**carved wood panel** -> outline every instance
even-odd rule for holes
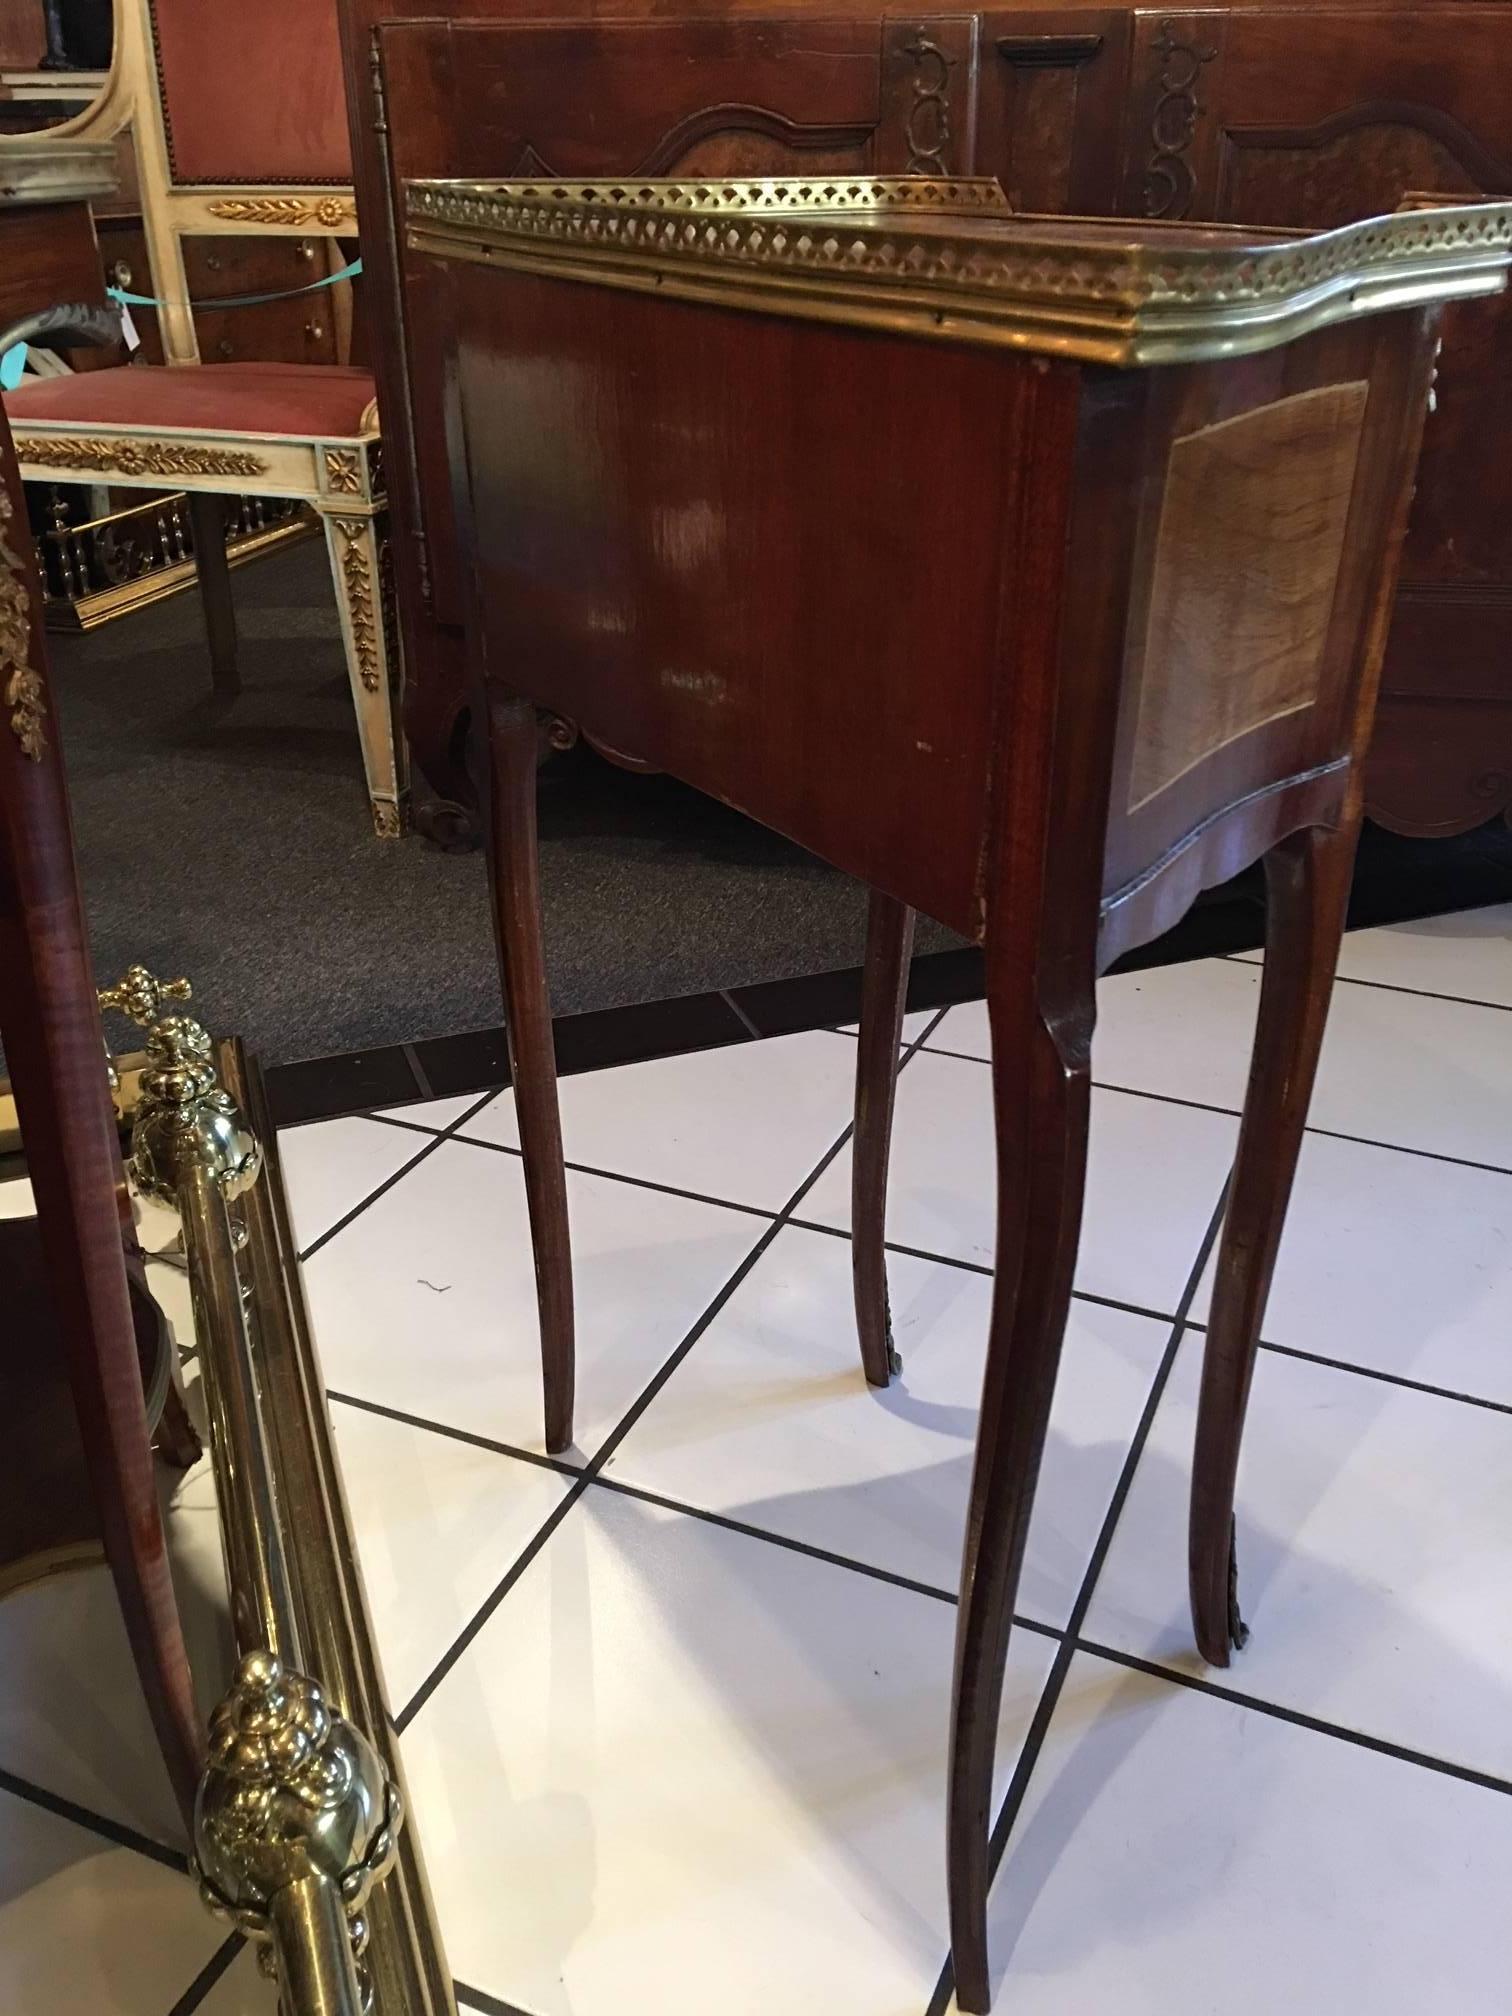
[[[1128,809],[1134,812],[1217,752],[1267,724],[1311,705],[1316,699],[1344,545],[1368,387],[1360,380],[1301,392],[1185,435],[1172,444],[1154,563]]]

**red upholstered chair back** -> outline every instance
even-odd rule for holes
[[[335,0],[149,0],[172,184],[350,184],[351,166]]]

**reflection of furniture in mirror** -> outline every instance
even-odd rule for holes
[[[112,0],[0,0],[0,129],[13,132],[39,130],[69,119],[88,106],[101,88],[112,56]]]
[[[957,2005],[988,2007],[986,1921],[993,1762],[1009,1630],[1070,1295],[1082,1211],[1096,974],[1176,922],[1203,889],[1262,859],[1270,886],[1270,957],[1210,1324],[1193,1498],[1193,1613],[1202,1650],[1226,1662],[1231,1636],[1231,1495],[1245,1392],[1318,1055],[1362,806],[1362,764],[1433,364],[1439,301],[1495,292],[1512,257],[1512,206],[1388,217],[1313,241],[1178,224],[1117,225],[1015,217],[993,183],[871,179],[853,172],[803,181],[418,183],[409,190],[410,245],[445,269],[430,313],[443,365],[499,938],[515,1046],[520,1141],[541,1200],[560,1177],[533,845],[536,709],[546,709],[745,811],[872,886],[881,905],[924,909],[984,948],[999,1173],[996,1278],[962,1575],[949,1784],[948,1864]],[[566,1214],[558,1204],[533,1218],[541,1283],[569,1295]],[[547,1432],[570,1433],[569,1362],[547,1331]]]
[[[1254,1],[1196,12],[1090,6],[997,7],[972,15],[899,17],[894,68],[889,86],[907,93],[925,170],[998,174],[1018,207],[1071,213],[1184,216],[1317,228],[1392,209],[1415,189],[1467,196],[1512,193],[1512,102],[1501,86],[1512,58],[1512,10],[1491,0],[1429,0],[1415,7],[1325,5],[1305,12]],[[406,173],[498,175],[535,167],[555,174],[775,172],[861,163],[857,105],[836,87],[831,133],[813,102],[796,113],[787,87],[756,56],[741,88],[681,57],[640,58],[634,91],[597,93],[591,126],[568,74],[511,76],[499,37],[542,10],[530,0],[342,0],[356,180],[370,225],[365,259],[380,314],[373,357],[388,423],[400,610],[412,680],[408,709],[417,759],[446,794],[466,794],[455,729],[464,701],[457,583],[424,290],[394,231],[395,182]],[[1496,361],[1512,312],[1504,299],[1451,310],[1385,676],[1367,799],[1372,817],[1420,835],[1461,831],[1503,811],[1512,797],[1512,498],[1501,454],[1509,377]],[[879,9],[850,0],[810,0],[809,19],[879,18]],[[649,0],[603,0],[592,10],[604,25],[654,12]],[[770,12],[758,0],[727,0],[699,12],[706,23]],[[399,320],[393,276],[403,261],[411,309]]]
[[[372,378],[362,368],[275,362],[202,363],[190,299],[186,239],[285,233],[294,247],[350,235],[354,228],[334,18],[301,7],[282,36],[260,11],[194,0],[121,0],[111,79],[98,104],[57,137],[132,137],[165,366],[126,366],[27,383],[7,400],[24,475],[42,480],[188,493],[216,688],[235,691],[235,623],[222,537],[225,496],[299,497],[314,507],[326,529],[373,821],[380,838],[400,835],[407,811],[406,754],[394,721],[398,669],[388,621],[382,479]]]
[[[38,588],[9,431],[0,418],[0,1021],[37,1209],[36,1221],[5,1221],[0,1242],[0,1300],[7,1312],[5,1433],[12,1438],[0,1549],[13,1572],[23,1556],[33,1571],[67,1564],[98,1535],[110,1564],[141,1683],[186,1821],[191,1818],[201,1742],[157,1497],[143,1374],[166,1376],[165,1342],[139,1281],[131,1288],[117,1199],[119,1154],[71,840],[56,721],[43,655]],[[81,1474],[93,1493],[93,1522],[80,1499]]]

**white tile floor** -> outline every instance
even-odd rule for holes
[[[530,1261],[509,1096],[291,1129],[283,1146],[342,1459],[443,1930],[465,2008],[500,2016],[945,2016],[942,1781],[955,1580],[989,1291],[991,1174],[984,1014],[970,1006],[908,1023],[890,1224],[901,1380],[879,1396],[860,1378],[848,1301],[846,1128],[854,1042],[826,1031],[577,1077],[563,1087],[581,1311],[578,1442],[563,1465],[543,1462]],[[1018,1803],[993,1900],[998,2007],[1017,2016],[1247,2016],[1506,2011],[1505,1882],[1512,1859],[1512,1355],[1512,910],[1352,937],[1255,1383],[1238,1526],[1249,1647],[1221,1677],[1195,1662],[1185,1613],[1183,1511],[1207,1282],[1193,1279],[1232,1152],[1259,973],[1254,961],[1215,961],[1110,980],[1102,991],[1089,1205],[1075,1303],[1020,1602],[1001,1737],[1000,1787]],[[0,1604],[0,2008],[9,2016],[271,2016],[271,1998],[172,1872],[175,1829],[103,1576],[89,1573]],[[180,1489],[172,1535],[199,1642],[211,1643],[216,1540],[204,1476]]]

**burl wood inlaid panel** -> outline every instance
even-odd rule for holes
[[[1316,700],[1344,543],[1367,393],[1364,380],[1305,391],[1180,437],[1172,445],[1154,563],[1128,809],[1135,812],[1222,748]]]

